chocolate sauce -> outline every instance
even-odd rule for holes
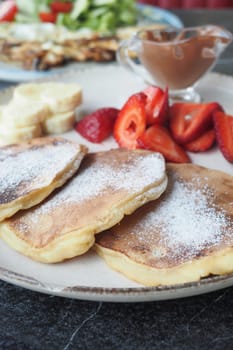
[[[164,87],[168,86],[171,90],[184,89],[192,85],[197,81],[211,68],[222,51],[232,39],[231,34],[227,32],[230,36],[224,35],[224,29],[216,26],[204,26],[206,27],[187,28],[181,31],[172,30],[170,31],[154,31],[150,30],[139,33],[138,35],[141,40],[141,48],[139,52],[139,57],[142,63],[154,79],[160,86]]]

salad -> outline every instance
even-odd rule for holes
[[[76,30],[84,28],[88,28],[94,31],[103,32],[113,32],[119,27],[134,25],[136,22],[137,12],[135,4],[135,0],[56,0],[6,0],[0,4],[0,22],[20,22],[25,23],[48,22],[63,26],[71,30]]]

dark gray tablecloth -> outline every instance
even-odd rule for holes
[[[191,350],[196,349],[233,349],[233,287],[205,295],[170,301],[143,303],[119,304],[92,302],[73,300],[40,294],[14,286],[4,282],[0,282],[0,349],[20,349],[24,350],[31,349],[39,350],[80,349],[183,349]],[[198,10],[186,11],[175,11],[187,26],[210,23],[221,24],[233,31],[233,10],[219,11]],[[224,73],[233,75],[233,44],[227,50],[215,70]]]

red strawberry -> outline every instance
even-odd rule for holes
[[[175,142],[171,137],[168,130],[160,125],[155,124],[150,127],[139,137],[138,142],[141,147],[158,152],[159,152],[164,156],[167,161],[178,163],[185,163],[190,162],[190,159],[182,147],[175,143]]]
[[[119,114],[116,120],[114,127],[114,136],[120,147],[122,147],[130,149],[134,149],[138,147],[137,139],[144,131],[146,127],[146,113],[145,106],[147,98],[145,94],[141,92],[142,93],[137,93],[131,96],[124,105]]]
[[[83,119],[76,124],[75,129],[85,138],[90,141],[95,143],[99,143],[108,137],[112,133],[114,124],[116,119],[119,112],[119,109],[108,107],[110,108],[101,108],[90,114],[85,116]]]
[[[213,113],[218,110],[222,110],[221,106],[217,103],[213,102],[214,103],[204,103],[200,104],[186,103],[176,103],[172,105],[170,109],[170,113],[169,126],[173,137],[177,143],[181,144],[185,144],[190,142],[196,139],[212,126],[213,122]]]
[[[214,125],[216,134],[216,138],[220,149],[223,155],[228,161],[233,163],[233,116],[229,115],[219,111],[214,113]]]
[[[215,130],[213,129],[211,129],[209,130],[203,134],[198,138],[188,143],[183,146],[187,151],[194,152],[201,152],[205,151],[209,149],[213,146],[215,139]]]
[[[168,88],[164,91],[158,87],[154,86],[150,86],[143,91],[147,96],[146,111],[147,124],[155,124],[153,123],[163,124],[165,123],[168,117],[168,110],[169,106],[168,99]]]

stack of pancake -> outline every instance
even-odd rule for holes
[[[190,164],[165,164],[163,157],[158,153],[147,151],[118,149],[95,153],[88,153],[85,147],[61,138],[46,137],[29,142],[0,148],[1,165],[0,170],[0,236],[10,247],[33,259],[46,263],[55,263],[83,254],[93,247],[102,258],[115,270],[144,285],[164,285],[195,281],[211,274],[222,274],[233,271],[233,178],[225,173]]]

